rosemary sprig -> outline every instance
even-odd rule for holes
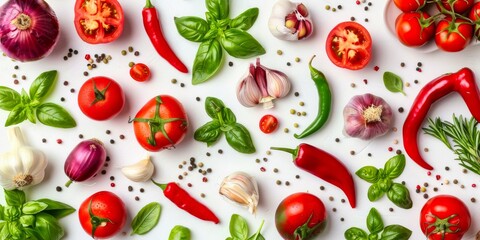
[[[477,127],[478,123],[476,119],[472,117],[469,120],[461,116],[457,117],[453,114],[453,123],[447,121],[443,121],[439,118],[434,119],[436,120],[429,119],[428,127],[423,129],[425,133],[434,137],[441,141],[451,150],[457,155],[456,160],[460,161],[459,165],[471,171],[480,175],[480,131]],[[449,139],[453,142],[453,147],[449,140]]]

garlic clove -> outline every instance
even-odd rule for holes
[[[304,17],[307,17],[309,13],[308,14],[308,9],[306,7],[303,3],[299,3],[301,4],[298,4],[296,8],[299,14]]]
[[[235,172],[224,178],[220,186],[219,193],[227,199],[243,207],[247,207],[250,213],[254,214],[258,205],[259,200],[258,185],[255,179],[247,173],[239,171],[240,172]]]
[[[154,166],[152,162],[151,161],[150,156],[147,156],[146,158],[135,163],[131,165],[123,167],[121,171],[125,177],[126,177],[130,180],[136,182],[145,182],[151,179],[152,176],[154,172]]]
[[[299,22],[295,13],[291,13],[287,15],[285,19],[285,27],[286,27],[291,30],[292,33],[295,33],[298,25],[297,26],[298,22]]]
[[[288,78],[284,73],[279,71],[266,68],[266,74],[268,81],[267,90],[269,95],[275,98],[281,98],[285,96],[290,92],[291,88],[291,84]]]
[[[243,78],[240,82],[237,87],[237,91],[236,92],[238,101],[244,106],[247,107],[253,107],[257,105],[260,101],[261,98],[262,100],[262,94],[259,88],[258,87],[254,77],[253,76],[250,71],[243,77]]]

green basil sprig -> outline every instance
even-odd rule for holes
[[[366,222],[369,233],[361,228],[355,227],[350,228],[345,231],[344,236],[346,240],[368,240],[372,239],[385,240],[405,240],[409,239],[412,233],[410,230],[400,225],[391,225],[385,226],[381,217],[379,213],[375,208],[371,208],[367,217]]]
[[[186,227],[180,225],[176,225],[171,229],[168,240],[189,240],[191,239],[191,235],[190,230]]]
[[[254,153],[256,150],[249,133],[248,129],[241,124],[236,122],[236,115],[228,108],[224,104],[220,99],[212,97],[207,97],[205,104],[205,109],[208,116],[212,118],[212,120],[206,123],[197,129],[194,134],[194,139],[198,141],[207,143],[207,147],[213,145],[221,136],[224,133],[228,144],[237,151],[243,153]]]
[[[247,222],[244,218],[237,214],[233,214],[231,217],[229,225],[229,231],[231,236],[226,238],[226,240],[266,240],[260,232],[263,226],[264,222],[263,220],[258,230],[252,235],[250,236],[249,237],[250,233],[249,227]]]
[[[393,182],[393,179],[398,178],[402,173],[406,165],[405,155],[399,154],[389,159],[385,164],[383,170],[382,168],[378,169],[372,166],[366,166],[359,169],[356,173],[357,176],[366,181],[372,184],[368,190],[368,199],[373,202],[379,199],[385,195],[396,205],[401,208],[408,209],[412,207],[412,203],[408,189],[402,184]]]
[[[159,203],[155,202],[151,202],[143,207],[136,215],[133,219],[131,223],[132,232],[131,235],[137,234],[139,235],[143,235],[147,233],[151,230],[157,225],[160,218],[161,212],[161,206]]]
[[[25,194],[23,191],[15,189],[16,190],[4,190],[6,205],[0,205],[0,239],[50,239],[55,240],[60,239],[64,236],[64,231],[58,220],[76,211],[69,205],[49,199],[41,199],[34,201],[27,201]]]
[[[198,49],[193,63],[192,84],[199,84],[208,80],[219,70],[222,65],[223,55],[223,48],[230,55],[237,58],[249,58],[265,54],[266,51],[258,41],[246,31],[252,27],[258,16],[259,12],[258,8],[252,8],[248,9],[233,19],[229,19],[229,0],[205,0],[207,11],[205,14],[206,20],[195,16],[175,17],[174,19],[177,30],[181,36],[190,41],[201,43]]]
[[[33,81],[28,92],[22,89],[21,94],[12,89],[4,86],[0,86],[0,109],[10,112],[5,123],[5,126],[15,125],[27,120],[35,124],[37,120],[43,124],[49,126],[61,128],[71,128],[76,126],[76,122],[68,112],[62,106],[52,103],[43,103],[44,100],[49,93],[53,90],[57,76],[57,70],[53,70],[51,71],[43,72]]]

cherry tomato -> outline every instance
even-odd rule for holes
[[[327,220],[327,213],[324,204],[319,198],[312,194],[300,192],[301,193],[295,193],[286,197],[277,207],[275,215],[275,223],[278,233],[286,240],[292,240],[311,239],[322,232],[324,230]]]
[[[81,226],[92,238],[109,238],[115,235],[122,229],[126,222],[127,213],[124,202],[119,197],[113,193],[108,191],[100,191],[87,198],[79,207],[78,214]]]
[[[173,97],[168,95],[159,95],[148,101],[137,113],[133,121],[134,132],[137,140],[144,149],[154,152],[173,147],[184,139],[188,126],[188,120],[184,109],[181,103]]]
[[[467,206],[459,199],[450,195],[438,195],[428,200],[422,208],[420,213],[420,217],[419,221],[422,232],[426,235],[428,240],[461,240],[463,235],[467,232],[471,224],[471,217]]]
[[[353,70],[363,69],[369,62],[371,58],[371,51],[372,41],[369,32],[360,24],[356,22],[342,22],[333,28],[330,32],[327,38],[326,47],[327,54],[330,60],[337,66]]]
[[[474,0],[442,0],[439,2],[437,2],[437,9],[441,10],[441,7],[442,5],[446,10],[451,11],[452,11],[452,6],[455,13],[462,14],[468,11],[474,4]]]
[[[411,12],[419,10],[425,6],[426,4],[426,0],[394,0],[394,3],[401,11],[406,12]]]
[[[91,44],[108,43],[117,39],[122,33],[124,26],[124,15],[122,7],[117,0],[76,0],[75,7],[75,18],[74,23],[77,33],[83,41]]]
[[[474,23],[475,30],[474,34],[478,41],[479,40],[480,40],[480,2],[476,2],[471,9],[469,13],[469,17]]]
[[[470,42],[472,38],[473,32],[473,27],[469,21],[460,18],[456,18],[454,22],[453,22],[451,17],[446,17],[437,23],[436,29],[435,40],[436,45],[441,49],[448,52],[457,52],[463,50]]]
[[[117,82],[110,78],[102,76],[99,76],[88,79],[81,87],[78,94],[78,104],[82,112],[91,119],[98,120],[106,120],[114,117],[123,109],[125,102],[125,96],[121,86]]]
[[[259,126],[261,131],[266,134],[274,132],[278,127],[278,121],[276,117],[272,115],[268,114],[266,115],[265,115],[260,119]]]
[[[130,70],[130,75],[133,79],[137,81],[142,82],[149,80],[151,76],[151,74],[150,70],[148,66],[142,63],[137,63],[133,65]]]
[[[397,36],[401,43],[407,46],[413,47],[417,47],[422,46],[428,42],[433,39],[435,31],[435,25],[433,20],[429,20],[430,15],[425,12],[417,11],[419,12],[414,12],[402,13],[397,17],[395,25]]]

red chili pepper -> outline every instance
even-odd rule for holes
[[[194,216],[200,219],[213,222],[218,225],[219,220],[213,212],[207,207],[195,199],[186,191],[182,188],[175,182],[171,182],[167,184],[161,184],[156,182],[152,180],[153,183],[158,186],[162,189],[165,196],[177,206],[182,209]]]
[[[443,75],[431,81],[422,88],[415,99],[408,115],[405,120],[403,127],[403,141],[405,150],[411,159],[424,168],[428,170],[433,170],[432,166],[425,162],[420,153],[418,147],[418,132],[433,103],[452,92],[458,92],[462,97],[467,106],[474,118],[478,121],[480,121],[480,92],[476,83],[473,72],[468,68],[463,68],[457,72]]]
[[[188,69],[175,54],[169,45],[164,36],[162,30],[157,14],[155,7],[151,4],[150,0],[146,0],[146,4],[142,11],[143,21],[144,26],[148,36],[154,47],[161,57],[162,57],[166,60],[179,71],[184,73],[188,73]]]
[[[353,177],[344,164],[335,157],[327,152],[316,147],[302,142],[296,149],[285,148],[271,147],[272,150],[278,150],[288,152],[292,154],[294,158],[294,164],[298,167],[340,188],[346,195],[352,208],[355,208],[356,204],[355,195],[355,190]]]

